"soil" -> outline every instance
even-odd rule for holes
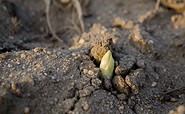
[[[79,35],[73,28],[73,24],[69,21],[71,12],[65,5],[60,7],[53,5],[51,7],[51,22],[57,34],[65,42],[59,42],[53,38],[47,26],[44,0],[0,0],[0,74],[0,114],[19,114],[23,113],[38,114],[59,114],[63,113],[76,114],[81,114],[85,113],[96,114],[102,113],[115,114],[123,113],[126,114],[142,114],[146,113],[153,114],[164,114],[168,113],[173,114],[185,114],[185,38],[185,31],[183,18],[172,24],[171,17],[178,14],[173,10],[165,7],[161,5],[158,12],[141,23],[137,19],[149,11],[154,9],[156,1],[152,0],[113,0],[93,0],[81,7],[84,14],[85,33]],[[100,78],[100,74],[99,64],[91,54],[91,50],[95,41],[109,38],[107,39],[112,39],[111,49],[115,63],[115,69],[113,79],[107,81]],[[70,29],[60,29],[61,27],[65,28],[65,26],[71,26]],[[176,24],[181,27],[173,26]]]

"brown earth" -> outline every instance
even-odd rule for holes
[[[45,15],[45,5],[44,0],[31,0],[27,1],[23,0],[0,0],[0,74],[0,114],[19,114],[23,113],[38,114],[59,114],[63,113],[78,114],[84,113],[97,114],[102,113],[115,114],[119,113],[130,114],[164,114],[168,113],[173,114],[185,114],[185,32],[185,28],[180,28],[174,27],[174,23],[170,20],[172,16],[176,15],[176,12],[161,5],[158,11],[153,17],[149,17],[142,23],[138,23],[138,18],[149,11],[154,9],[156,1],[152,0],[91,0],[87,6],[83,6],[85,31],[82,35],[78,35],[74,29],[59,29],[68,25],[73,26],[69,21],[70,11],[67,9],[58,7],[53,5],[50,12],[52,18],[51,22],[57,33],[64,42],[57,42],[51,35],[48,30]],[[114,77],[107,87],[104,81],[98,77],[100,76],[99,64],[91,55],[91,50],[93,42],[98,40],[107,39],[112,39],[111,48],[115,62],[115,68]],[[182,19],[180,26],[185,23]],[[175,22],[179,25],[178,21]]]

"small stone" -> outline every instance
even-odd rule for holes
[[[47,54],[50,55],[52,53],[49,51],[47,51]]]
[[[119,109],[119,110],[123,110],[124,108],[124,106],[120,106]]]
[[[169,113],[170,114],[176,114],[174,110],[170,110]]]
[[[118,95],[116,94],[119,92],[115,91],[110,92],[114,95]]]
[[[13,66],[10,64],[7,65],[9,68]]]
[[[157,85],[157,82],[152,82],[151,86],[154,87]]]
[[[53,101],[58,102],[58,99],[56,98],[53,99],[55,100]]]
[[[11,87],[14,92],[17,88],[15,83],[13,83],[15,82],[11,83]]]
[[[141,68],[145,68],[145,61],[143,60],[138,60],[137,62],[137,66]]]
[[[92,70],[90,70],[86,73],[88,74],[87,77],[92,78],[97,78],[99,76],[100,70],[99,68],[95,68]]]
[[[179,106],[178,106],[177,110],[178,114],[185,114],[185,106],[181,105]]]
[[[37,47],[33,49],[33,53],[34,51],[35,53],[39,51],[41,49]]]
[[[84,39],[80,39],[79,42],[80,44],[84,44],[85,42],[85,40]]]
[[[83,73],[86,74],[88,74],[88,70],[87,69],[83,69]]]
[[[22,95],[21,94],[21,90],[20,89],[16,89],[15,94],[17,95],[15,96],[21,97]]]
[[[85,102],[82,107],[84,111],[87,111],[89,108],[89,106],[87,102]]]
[[[91,69],[90,71],[89,69],[88,74],[92,76],[94,73]]]
[[[54,101],[49,101],[48,103],[51,105],[55,104],[54,103]]]
[[[117,94],[117,98],[122,101],[123,101],[127,100],[127,96],[124,94]]]
[[[52,76],[51,79],[54,80],[57,78],[54,76]]]
[[[177,99],[176,99],[172,97],[170,99],[171,102],[177,102]]]
[[[73,53],[70,55],[75,56],[76,56],[76,53]]]
[[[44,53],[47,53],[47,51],[45,47],[43,50]]]
[[[26,56],[23,52],[23,54],[21,54],[21,58],[24,59],[26,58]]]
[[[24,110],[24,114],[28,114],[30,112],[30,108],[29,107],[25,107]]]

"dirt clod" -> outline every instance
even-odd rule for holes
[[[100,79],[96,78],[97,79],[92,79],[91,81],[93,87],[94,85],[95,89],[99,88],[99,87],[102,83],[102,81]]]
[[[84,0],[4,0],[0,0],[0,82],[0,114],[20,114],[24,113],[37,114],[58,114],[62,113],[73,114],[95,114],[99,113],[118,114],[169,114],[184,114],[184,109],[185,97],[184,93],[185,89],[185,60],[184,19],[184,0],[113,0]],[[107,50],[111,50],[115,63],[115,70],[113,74],[114,79],[110,80],[106,79],[100,79],[100,72],[99,65],[101,58]],[[51,1],[49,13],[51,26],[54,32],[64,43],[57,42],[47,25],[45,1]],[[81,8],[79,13],[79,4],[76,2],[79,1]],[[171,6],[163,3],[168,2]]]
[[[117,90],[119,93],[123,93],[127,95],[129,94],[129,87],[125,82],[125,81],[122,76],[118,75],[116,77],[115,75],[112,81],[114,86]]]
[[[174,15],[171,17],[171,21],[174,27],[174,28],[178,29],[179,28],[185,28],[185,12],[184,10],[184,14],[178,15]]]
[[[129,21],[119,18],[121,17],[116,17],[113,21],[113,26],[120,27],[123,29],[130,29],[134,27],[134,23],[130,20],[127,20]]]
[[[85,97],[90,95],[95,89],[93,86],[90,86],[86,87],[82,90],[79,91],[79,96],[81,97]]]
[[[96,40],[93,44],[93,48],[91,50],[91,54],[95,59],[97,62],[100,62],[102,58],[108,50],[111,50],[111,39],[98,39],[100,40]]]
[[[70,99],[67,99],[63,101],[62,100],[61,106],[62,107],[60,107],[63,112],[67,112],[74,106],[74,102],[77,100],[74,98]]]
[[[126,76],[125,80],[126,84],[128,84],[134,94],[138,94],[139,92],[140,87],[144,84],[146,76],[145,75],[143,69],[138,69],[136,70],[135,70],[128,75]]]
[[[136,60],[134,56],[126,55],[125,55],[119,60],[119,64],[115,69],[115,73],[118,75],[122,75],[124,78],[132,68],[136,62]]]
[[[83,110],[86,111],[89,109],[89,106],[87,102],[86,101],[83,105]]]

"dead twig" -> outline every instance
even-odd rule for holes
[[[62,4],[66,4],[65,5],[67,4],[67,6],[70,6],[75,9],[72,12],[72,18],[70,22],[71,22],[72,26],[68,26],[62,27],[58,30],[69,28],[70,29],[75,29],[73,30],[77,31],[78,34],[82,34],[84,31],[84,25],[83,21],[82,17],[83,19],[82,9],[80,4],[78,0],[60,0],[61,5]],[[49,15],[50,10],[51,0],[44,0],[46,5],[46,19],[49,30],[53,36],[54,37],[58,40],[58,41],[63,42],[56,33],[56,32],[53,28],[50,21],[50,13]],[[53,2],[56,6],[57,4],[57,7],[61,8],[62,6],[55,2],[57,1],[54,0]],[[77,19],[76,16],[74,16],[74,12],[77,13]],[[77,23],[77,22],[79,22],[79,27]]]
[[[185,86],[177,88],[176,88],[169,91],[163,93],[162,95],[165,95],[170,94],[176,92],[185,92]]]
[[[46,15],[46,19],[48,27],[50,31],[54,38],[55,37],[58,41],[63,42],[63,40],[59,38],[53,29],[51,25],[49,12],[50,10],[51,0],[44,0],[46,5],[46,11],[45,9]]]
[[[84,31],[84,25],[82,17],[83,17],[82,9],[80,4],[78,0],[72,0],[72,4],[73,2],[74,7],[76,10],[78,17],[77,17],[80,24],[81,33],[85,32]]]

